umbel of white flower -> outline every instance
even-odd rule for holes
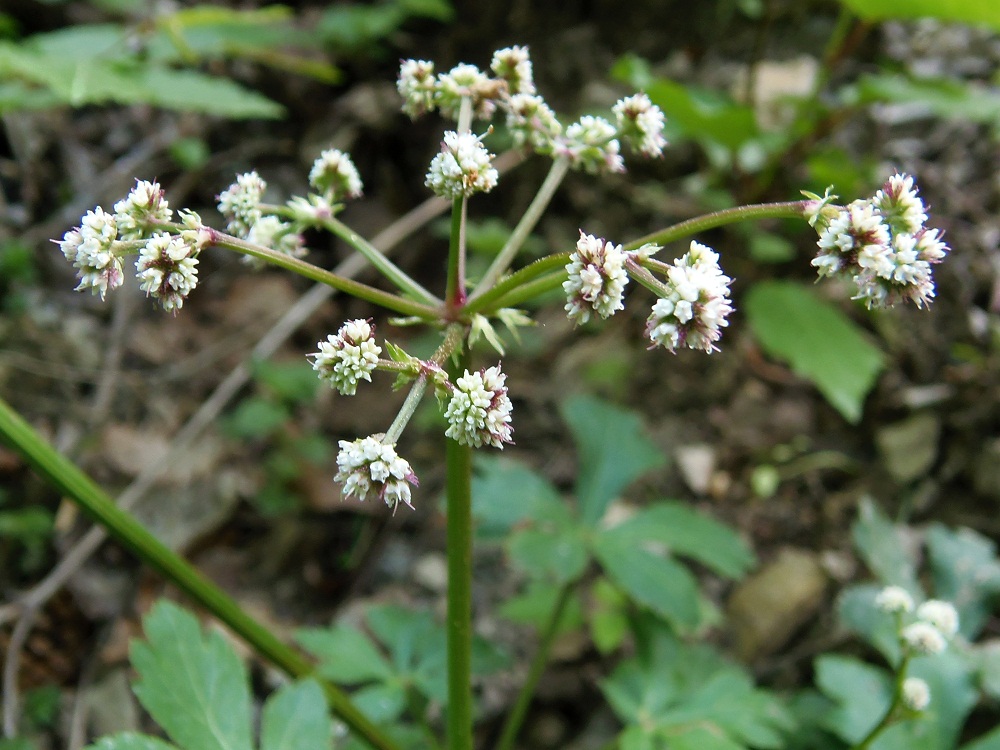
[[[689,252],[670,266],[665,282],[666,292],[654,305],[646,325],[646,333],[654,346],[662,346],[674,353],[680,347],[704,350],[709,353],[719,350],[715,343],[721,337],[721,328],[728,325],[727,317],[733,308],[728,298],[731,279],[721,271],[718,254],[705,245],[692,240]]]
[[[467,369],[462,377],[457,378],[444,416],[449,424],[445,435],[462,444],[478,448],[484,444],[503,449],[503,443],[512,443],[511,411],[512,407],[505,383],[506,377],[498,365],[470,373]]]
[[[625,268],[626,254],[621,246],[582,232],[566,267],[568,278],[562,285],[567,297],[565,308],[569,318],[577,324],[587,323],[592,310],[605,319],[624,307],[623,302],[624,291],[629,279]]]
[[[489,192],[497,184],[498,172],[492,165],[492,156],[482,143],[480,138],[470,133],[460,133],[448,130],[444,135],[441,151],[432,160],[424,183],[440,196],[451,199],[470,196],[478,192]]]
[[[858,293],[855,298],[863,300],[869,308],[885,308],[909,299],[919,307],[928,306],[935,295],[932,266],[942,261],[949,251],[939,230],[925,227],[927,214],[912,177],[904,174],[895,174],[869,200],[857,200],[828,217],[823,212],[825,208],[821,203],[810,220],[819,230],[818,253],[812,264],[821,276],[840,276],[849,278],[857,285]]]
[[[159,183],[137,180],[136,186],[125,199],[114,205],[119,239],[125,241],[142,239],[148,236],[154,221],[169,221],[172,215],[163,191]]]
[[[104,298],[108,290],[120,286],[123,282],[123,261],[115,252],[114,247],[118,234],[116,215],[106,213],[100,206],[86,214],[82,219],[80,226],[65,233],[62,240],[58,243],[63,254],[78,270],[79,285],[75,289],[80,290],[88,289]]]
[[[357,198],[362,195],[363,187],[360,176],[351,158],[346,154],[336,149],[329,149],[323,151],[313,164],[309,176],[309,184],[333,202],[347,198]]]
[[[618,128],[623,138],[636,150],[648,157],[659,157],[667,143],[663,135],[665,124],[665,116],[661,109],[652,103],[647,94],[641,93],[619,100],[613,108]]]
[[[266,183],[254,170],[237,176],[237,180],[218,196],[218,208],[227,221],[226,232],[242,238],[246,237],[250,230],[262,216],[260,207],[266,188]]]
[[[318,376],[343,395],[355,395],[358,383],[362,380],[371,381],[371,374],[377,366],[381,349],[374,341],[374,326],[369,320],[356,319],[345,322],[335,335],[329,335],[326,341],[318,342],[319,351],[308,355],[312,360],[312,365]]]
[[[400,502],[412,508],[410,485],[418,486],[419,482],[407,461],[398,456],[393,445],[383,443],[379,434],[351,441],[339,441],[340,450],[337,457],[338,471],[334,480],[342,484],[344,497],[356,496],[362,501],[380,497],[394,511]]]
[[[136,263],[137,275],[142,289],[149,296],[157,299],[166,311],[173,312],[180,310],[187,296],[197,284],[197,263],[196,250],[181,237],[164,233],[156,233],[150,238],[142,249]]]

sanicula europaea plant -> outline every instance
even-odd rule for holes
[[[837,196],[806,194],[806,200],[735,207],[698,217],[624,244],[580,230],[579,240],[523,267],[512,268],[519,251],[569,169],[596,175],[626,171],[623,148],[635,158],[656,158],[663,153],[665,115],[643,92],[619,100],[607,118],[589,115],[565,125],[536,91],[527,47],[512,47],[495,52],[488,72],[466,63],[438,74],[430,61],[405,60],[397,84],[405,113],[414,119],[435,111],[456,124],[443,132],[440,150],[431,160],[424,182],[433,193],[452,201],[452,219],[443,290],[429,291],[337,218],[346,201],[362,196],[362,180],[349,155],[333,148],[322,153],[307,176],[312,192],[277,206],[265,203],[266,183],[255,171],[241,175],[217,197],[225,231],[212,228],[191,210],[173,212],[159,183],[142,181],[110,213],[97,206],[58,242],[63,254],[78,270],[79,288],[104,296],[125,282],[126,261],[133,256],[141,289],[167,311],[177,315],[197,285],[199,256],[211,247],[236,251],[256,265],[267,262],[326,284],[403,317],[396,322],[427,325],[442,332],[435,354],[423,360],[384,339],[379,343],[372,319],[350,319],[307,355],[319,378],[345,396],[372,382],[377,371],[395,375],[395,386],[410,388],[395,420],[353,440],[341,440],[335,480],[353,501],[382,500],[394,511],[419,503],[417,470],[396,450],[399,439],[425,395],[434,393],[447,421],[448,665],[447,748],[457,750],[472,748],[473,705],[470,679],[472,555],[471,449],[501,448],[515,440],[512,405],[501,361],[476,368],[469,358],[470,342],[481,336],[497,343],[496,323],[512,328],[531,322],[519,306],[542,295],[562,288],[568,317],[576,325],[612,316],[632,300],[650,306],[645,332],[650,349],[717,351],[734,306],[719,253],[691,237],[710,228],[751,219],[783,218],[805,220],[818,231],[818,253],[812,262],[821,277],[842,277],[855,284],[857,298],[873,309],[908,301],[925,308],[935,295],[931,268],[949,252],[938,230],[926,227],[927,213],[911,175],[894,174],[873,197],[839,206]],[[470,197],[503,188],[486,141],[495,118],[503,118],[517,148],[551,159],[551,169],[524,215],[485,272],[475,281],[466,272],[466,216]],[[307,262],[303,231],[329,230],[363,255],[393,288],[388,291],[346,279]],[[927,613],[899,632],[909,650],[931,649],[949,628]],[[903,664],[895,706],[916,712],[927,705],[926,690],[906,676]],[[668,243],[689,242],[676,261],[660,260]],[[630,279],[652,293],[625,298]]]

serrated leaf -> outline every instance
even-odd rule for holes
[[[324,695],[318,683],[313,680],[304,681],[284,687],[269,697],[264,706],[262,714],[260,750],[332,750],[333,729]]]
[[[922,589],[916,577],[916,562],[910,549],[905,543],[902,530],[893,525],[889,520],[867,496],[860,502],[858,518],[851,529],[853,542],[868,567],[882,583],[901,586],[909,592],[917,601],[924,598]]]
[[[297,642],[319,659],[318,671],[323,676],[342,684],[354,684],[375,680],[388,679],[393,673],[393,668],[368,637],[354,627],[347,625],[335,625],[324,629],[301,629],[296,634]]]
[[[640,511],[634,516],[615,527],[616,533],[639,542],[652,542],[665,545],[671,554],[686,556],[698,561],[720,575],[732,578],[738,578],[744,575],[756,561],[748,545],[730,528],[681,503],[673,501],[662,501]]]
[[[959,612],[960,631],[972,641],[979,633],[992,612],[992,601],[1000,589],[1000,562],[996,555],[996,546],[993,541],[968,528],[950,529],[940,524],[933,524],[927,532],[927,543],[934,582],[935,597],[952,602]]]
[[[760,282],[752,287],[744,303],[749,323],[762,347],[769,355],[788,363],[797,374],[811,381],[848,422],[855,424],[860,420],[865,399],[885,365],[884,355],[870,342],[862,331],[836,308],[822,301],[810,288],[788,282]]]
[[[643,434],[640,420],[637,415],[590,396],[575,396],[565,401],[561,408],[562,416],[571,429],[578,452],[579,472],[576,489],[583,522],[592,526],[598,522],[611,502],[625,487],[648,471],[663,464],[665,460],[662,451]]]
[[[696,581],[687,568],[674,560],[656,555],[639,546],[626,535],[617,534],[613,529],[599,534],[594,538],[593,549],[608,576],[635,601],[660,615],[681,631],[692,631],[700,624],[699,589]]]
[[[371,607],[366,614],[366,619],[370,628],[377,638],[391,653],[393,665],[397,671],[405,673],[417,668],[422,660],[429,655],[435,655],[444,651],[445,635],[443,628],[437,624],[429,613],[394,605],[380,605]]]
[[[187,750],[251,750],[251,718],[247,671],[242,661],[219,633],[203,634],[195,617],[172,603],[162,600],[155,604],[143,621],[146,641],[133,641],[130,648],[131,662],[141,678],[134,684],[134,691],[142,704],[175,743]]]
[[[158,738],[133,732],[125,732],[107,736],[86,747],[85,750],[177,750],[175,746]],[[7,748],[0,742],[1,750],[16,750],[12,747]],[[25,750],[31,746],[25,745]]]
[[[847,742],[856,744],[871,730],[884,714],[890,704],[893,687],[891,677],[885,671],[850,657],[828,654],[817,658],[815,665],[816,683],[821,690],[837,704],[824,721],[825,726]]]
[[[572,529],[560,530],[525,529],[513,533],[508,540],[507,547],[508,553],[513,561],[532,578],[549,577],[558,583],[563,584],[577,579],[583,572],[588,562],[588,554],[585,542],[579,533]]]
[[[351,698],[355,705],[372,721],[379,724],[397,721],[404,711],[406,706],[406,692],[403,686],[396,682],[369,685],[352,694]]]
[[[523,521],[556,521],[560,526],[572,522],[571,514],[557,492],[545,477],[521,463],[508,458],[476,455],[474,465],[474,474],[472,482],[472,512],[477,521],[477,532],[480,536],[491,539],[505,536],[511,528]]]
[[[1000,5],[993,0],[912,0],[902,3],[897,0],[840,0],[840,2],[864,20],[875,21],[890,19],[912,19],[928,17],[945,21],[984,25],[1000,31]]]

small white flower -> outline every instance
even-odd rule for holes
[[[908,677],[903,681],[902,690],[902,701],[905,706],[912,711],[919,712],[925,711],[930,702],[930,690],[928,685],[924,680],[914,677]]]
[[[491,63],[491,69],[498,77],[507,81],[509,94],[535,94],[532,66],[527,47],[519,46],[514,46],[495,51]]]
[[[653,346],[663,346],[675,354],[677,348],[685,346],[710,352],[719,350],[715,343],[721,336],[721,328],[729,325],[726,316],[734,310],[728,298],[731,279],[723,274],[718,262],[719,255],[705,245],[692,241],[689,252],[671,266],[666,279],[667,294],[655,303],[646,325],[646,333]]]
[[[163,190],[157,182],[137,181],[137,184],[125,199],[114,205],[119,240],[137,240],[145,238],[154,221],[169,221],[172,215]]]
[[[619,100],[613,109],[621,136],[637,150],[647,157],[660,157],[667,142],[663,135],[665,124],[665,117],[661,109],[652,103],[646,94],[640,93]]]
[[[927,600],[916,609],[916,615],[919,620],[933,626],[947,639],[951,639],[957,634],[959,626],[958,614],[954,606],[949,602],[938,600]]]
[[[495,98],[499,93],[497,85],[474,65],[460,63],[449,71],[438,76],[435,102],[443,116],[457,120],[460,111],[462,98],[467,97],[471,99],[474,118],[481,120],[490,120],[496,108]]]
[[[811,264],[817,267],[820,276],[829,276],[854,269],[864,264],[870,267],[883,262],[889,252],[890,238],[889,229],[870,203],[863,201],[856,201],[840,211],[837,217],[833,218],[819,236],[818,244],[820,251]]]
[[[477,448],[485,444],[502,449],[504,443],[512,443],[511,411],[512,407],[505,384],[506,376],[497,365],[471,373],[467,369],[462,377],[457,378],[445,415],[449,425],[445,435],[462,444]]]
[[[219,210],[227,220],[227,227],[226,231],[238,237],[245,238],[251,227],[262,217],[260,207],[266,187],[266,183],[256,172],[252,171],[237,176],[237,181],[218,196],[218,206]]]
[[[401,62],[399,77],[397,81],[397,89],[404,100],[402,111],[414,119],[434,109],[434,101],[437,83],[434,74],[434,64],[429,61],[408,59]]]
[[[899,586],[887,586],[881,590],[875,599],[875,603],[878,608],[884,612],[889,613],[903,613],[912,611],[914,606],[913,600],[910,594],[903,588]]]
[[[931,265],[928,261],[921,259],[916,238],[911,234],[898,233],[893,236],[890,246],[877,264],[862,265],[860,271],[854,278],[859,291],[855,298],[863,300],[869,308],[881,308],[890,307],[904,300],[910,300],[920,307],[928,306],[935,294]]]
[[[250,228],[246,238],[248,242],[272,249],[289,256],[297,258],[303,257],[307,253],[302,236],[295,232],[291,224],[283,221],[272,215],[263,216]],[[243,261],[255,268],[262,268],[266,263],[259,258],[249,255],[243,255]]]
[[[941,239],[942,233],[937,228],[923,228],[915,235],[916,241],[915,248],[920,259],[932,264],[940,263],[947,255],[950,251],[949,246]]]
[[[946,639],[936,627],[927,622],[919,621],[905,627],[901,633],[904,643],[917,654],[926,655],[932,655],[942,653],[946,647]]]
[[[180,236],[186,244],[193,248],[194,254],[198,253],[213,241],[215,235],[215,231],[205,226],[197,212],[182,208],[179,212],[180,223],[186,228],[180,232]]]
[[[75,290],[89,289],[104,299],[108,290],[116,288],[123,283],[123,263],[121,258],[115,251],[115,244],[117,240],[117,225],[115,215],[106,213],[101,207],[97,207],[82,218],[81,226],[65,233],[62,240],[58,243],[63,254],[78,270],[79,283]]]
[[[329,335],[326,341],[318,342],[319,351],[308,355],[313,358],[312,365],[320,378],[344,395],[354,395],[358,384],[362,379],[371,382],[371,373],[376,369],[382,349],[374,341],[374,326],[369,320],[356,319],[347,322],[339,329],[336,335]]]
[[[418,480],[407,461],[397,455],[394,445],[383,443],[379,434],[349,442],[343,440],[339,441],[340,450],[337,457],[338,471],[334,479],[343,486],[344,497],[357,496],[360,501],[381,497],[394,512],[398,504],[402,503],[412,508],[410,486],[418,486]]]
[[[574,168],[581,168],[589,173],[605,172],[625,172],[624,162],[620,154],[620,143],[615,137],[617,131],[611,123],[600,117],[584,116],[577,122],[570,125],[566,130],[565,136],[555,145],[554,154],[567,157]]]
[[[309,183],[321,193],[334,201],[345,199],[361,197],[363,188],[360,176],[349,155],[335,149],[329,149],[323,151],[313,164],[309,176]]]
[[[915,186],[913,177],[905,174],[895,174],[887,180],[881,189],[877,191],[871,202],[894,232],[915,234],[922,228],[927,219],[924,205]]]
[[[492,156],[477,137],[470,133],[458,133],[454,131],[447,131],[444,135],[441,152],[436,155],[432,161],[425,179],[425,184],[442,197],[451,198],[468,197],[477,192],[489,192],[497,184],[498,172],[492,165]]]
[[[626,255],[621,246],[582,232],[566,268],[568,278],[562,285],[568,299],[565,307],[569,318],[577,324],[587,323],[592,310],[603,318],[607,318],[623,308],[623,297],[628,278],[625,268]]]
[[[554,113],[540,96],[525,94],[514,94],[504,104],[507,114],[507,125],[517,146],[527,144],[540,153],[551,153],[555,142],[562,132],[562,127]]]
[[[182,308],[185,299],[197,284],[197,267],[198,261],[194,249],[180,237],[164,233],[155,233],[147,242],[141,251],[136,263],[137,276],[142,290],[159,301],[161,305],[166,311],[175,313]]]

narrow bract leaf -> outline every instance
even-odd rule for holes
[[[142,622],[147,641],[133,641],[130,650],[131,661],[140,678],[133,688],[141,703],[175,743],[187,750],[251,750],[251,718],[247,671],[242,661],[219,633],[203,634],[195,617],[167,600],[157,602]]]
[[[260,750],[332,750],[332,725],[323,691],[315,680],[306,680],[295,684],[284,687],[269,698],[265,704],[262,716]]]
[[[862,331],[837,309],[819,299],[813,290],[794,283],[784,282],[762,282],[753,286],[743,306],[755,335],[767,353],[788,363],[797,374],[810,380],[848,422],[857,423],[861,417],[864,400],[885,365],[884,355],[870,343]]]

